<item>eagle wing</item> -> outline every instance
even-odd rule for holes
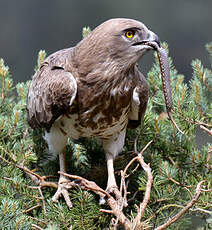
[[[128,128],[136,128],[140,125],[146,111],[147,104],[148,100],[148,85],[146,80],[142,73],[139,72],[137,68],[135,69],[137,69],[135,78],[136,77],[137,78],[136,87],[134,88],[132,97],[131,102],[130,111],[128,117],[129,121],[128,122]]]
[[[58,64],[58,59],[56,62],[52,62],[52,58],[48,58],[41,66],[34,76],[28,92],[27,105],[28,117],[28,121],[29,125],[33,128],[38,128],[43,127],[50,131],[50,129],[55,120],[67,112],[71,105],[72,105],[77,93],[77,84],[76,80],[73,75],[62,66]]]

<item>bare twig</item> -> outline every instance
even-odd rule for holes
[[[150,216],[147,220],[148,221],[152,220],[152,219],[156,217],[154,216],[156,216],[160,213],[162,213],[160,212],[169,208],[175,207],[176,208],[184,208],[184,206],[176,204],[169,204],[167,205],[166,205],[160,208]]]
[[[212,192],[212,189],[201,189],[202,192]]]
[[[41,176],[28,169],[27,167],[22,164],[18,165],[14,165],[17,167],[23,170],[32,180],[35,184],[42,188],[43,187],[51,187],[56,189],[58,188],[58,184],[54,182],[47,182],[45,181],[46,177],[45,176]]]
[[[143,201],[137,209],[137,215],[134,220],[132,224],[131,229],[135,229],[141,225],[141,219],[143,215],[147,205],[150,197],[151,187],[153,182],[153,178],[149,164],[146,164],[142,155],[143,153],[149,146],[152,142],[152,139],[143,149],[140,153],[129,162],[125,168],[122,174],[122,179],[123,177],[125,181],[125,179],[127,171],[132,164],[133,162],[138,161],[147,174],[147,182],[145,195]],[[134,144],[135,152],[137,152],[136,139]]]
[[[140,154],[139,152],[137,159],[147,174],[147,180],[146,189],[143,201],[144,202],[140,203],[139,210],[137,211],[137,215],[134,220],[133,223],[133,228],[134,230],[137,226],[141,225],[141,219],[143,216],[145,210],[147,206],[148,202],[150,198],[150,194],[153,181],[153,177],[151,171],[150,165],[145,163],[141,152]],[[150,141],[146,147],[148,147],[151,142]]]
[[[166,162],[164,165],[164,170],[165,168],[166,175],[170,181],[171,181],[175,184],[181,187],[186,188],[191,188],[194,186],[188,185],[186,185],[182,184],[174,179],[174,178],[171,177],[168,170],[167,169]]]
[[[212,126],[211,124],[208,124],[198,120],[193,120],[189,118],[185,117],[182,111],[183,110],[177,110],[173,109],[174,111],[180,115],[182,119],[190,124],[196,125],[200,125],[201,127],[201,125],[205,126],[209,128],[211,128]]]
[[[43,220],[30,216],[28,216],[31,220],[41,223],[43,225],[47,225],[48,223]]]
[[[31,225],[33,229],[41,230],[45,230],[44,229],[35,224],[33,224]]]
[[[1,146],[0,145],[1,150],[5,152],[14,162],[17,162],[17,158],[16,157],[12,152],[8,151],[7,151]]]
[[[42,206],[44,214],[45,218],[47,213],[46,212],[46,208],[45,199],[42,192],[41,187],[38,188],[38,189],[41,196],[42,202]]]
[[[205,131],[206,132],[211,136],[212,136],[212,129],[210,129],[210,130],[205,127],[206,126],[200,125],[200,129]]]
[[[165,229],[169,226],[175,222],[187,211],[193,206],[198,199],[200,195],[201,191],[201,185],[206,181],[203,181],[199,182],[196,188],[196,192],[194,196],[190,202],[180,211],[173,217],[168,220],[167,222],[162,225],[158,226],[155,230],[161,230]]]
[[[22,164],[16,164],[12,162],[9,161],[2,156],[0,154],[0,159],[6,163],[10,165],[12,165],[22,170],[31,178],[33,182],[39,186],[44,187],[49,187],[56,188],[56,190],[58,186],[57,183],[53,182],[47,182],[45,181],[46,177],[44,175],[43,177],[37,174],[30,170],[25,166]]]
[[[195,212],[199,212],[204,213],[208,215],[212,215],[212,211],[209,211],[201,208],[197,208],[195,209],[191,209],[191,211]]]
[[[210,146],[208,152],[208,154],[206,164],[207,168],[212,168],[212,164],[211,166],[209,163],[212,153],[212,146]]]
[[[40,205],[42,204],[37,204],[39,205],[36,205],[28,209],[24,210],[24,213],[28,213],[35,209],[42,206]]]
[[[132,164],[132,163],[138,159],[138,155],[137,157],[135,157],[128,163],[123,172],[123,175],[126,176],[126,173],[128,169]],[[151,141],[149,141],[145,147],[144,147],[140,153],[142,155],[144,151],[148,148],[153,141],[152,139]],[[135,143],[135,150],[137,153],[136,145]]]
[[[128,203],[129,203],[135,200],[136,195],[138,194],[139,190],[137,190],[129,200],[128,198]]]
[[[134,151],[137,155],[139,153],[137,149],[137,141],[140,135],[141,134],[137,134],[137,135],[134,141]]]
[[[137,164],[135,168],[129,173],[131,174],[126,175],[125,178],[127,178],[134,174],[138,169],[140,165],[141,164]]]

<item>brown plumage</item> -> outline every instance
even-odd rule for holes
[[[101,139],[106,153],[108,172],[108,182],[107,189],[116,192],[116,184],[113,169],[113,161],[115,157],[122,149],[124,144],[125,134],[127,126],[131,128],[136,128],[140,124],[145,112],[148,99],[148,90],[147,83],[143,75],[138,71],[137,62],[144,54],[148,50],[153,48],[144,42],[155,43],[159,43],[158,37],[140,22],[130,19],[112,19],[100,25],[74,47],[56,52],[48,57],[41,66],[34,76],[29,90],[27,106],[29,125],[33,128],[45,127],[47,131],[45,135],[45,139],[48,143],[50,152],[54,155],[59,154],[60,160],[60,170],[65,172],[64,149],[68,137],[75,139],[82,137],[93,137]],[[62,193],[70,207],[72,202],[68,199],[68,194],[62,183],[66,179],[61,176],[58,190],[53,198],[56,202]]]

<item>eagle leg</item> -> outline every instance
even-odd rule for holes
[[[107,164],[108,178],[107,185],[107,189],[105,190],[110,190],[110,188],[117,188],[117,186],[114,173],[114,169],[113,162],[114,160],[112,155],[110,154],[106,154]]]
[[[108,175],[108,179],[106,191],[107,192],[114,195],[116,199],[121,207],[127,207],[127,201],[122,197],[120,192],[116,183],[114,172],[113,162],[114,160],[111,154],[106,154],[107,164]],[[105,203],[103,199],[101,197],[100,202],[100,204],[104,204]]]
[[[54,160],[59,153],[59,157],[60,171],[65,173],[66,172],[65,161],[65,148],[67,140],[67,137],[62,134],[56,123],[55,125],[53,125],[50,131],[51,132],[45,132],[44,138],[46,141],[48,145],[49,149],[49,151],[52,155],[51,159]],[[68,189],[72,188],[71,187],[69,178],[68,180],[64,175],[60,174],[60,177],[58,183],[58,188],[52,199],[53,202],[58,202],[59,198],[63,196],[69,208],[73,206],[69,196]]]
[[[113,160],[114,162],[113,156],[110,155],[112,154],[106,154],[107,162],[107,164],[108,178],[106,191],[111,194],[114,194],[117,200],[121,199],[121,195],[118,189],[118,187],[116,183],[114,172]]]
[[[127,203],[121,195],[121,194],[116,183],[114,171],[114,167],[113,163],[116,156],[122,151],[124,144],[126,129],[123,130],[123,131],[119,133],[114,135],[111,139],[103,141],[103,146],[106,153],[107,168],[108,174],[108,178],[106,191],[109,193],[114,195],[117,201],[121,201],[119,203],[126,207],[127,205]],[[100,202],[100,204],[104,204],[104,201],[101,197]]]
[[[54,202],[57,202],[61,195],[63,196],[69,208],[72,208],[73,205],[70,199],[68,189],[71,189],[70,182],[64,175],[60,175],[60,177],[58,183],[58,188],[56,192],[52,198],[53,203]],[[66,172],[65,165],[65,151],[63,151],[59,154],[60,170],[62,172]]]

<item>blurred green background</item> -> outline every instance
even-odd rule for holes
[[[186,75],[189,80],[192,70],[190,64],[192,59],[196,58],[200,58],[205,66],[209,66],[209,62],[207,53],[204,47],[206,43],[212,41],[212,0],[178,0],[174,1],[168,0],[133,0],[129,1],[121,0],[92,0],[88,1],[76,0],[53,0],[49,1],[45,0],[0,0],[0,57],[4,58],[16,82],[30,79],[33,74],[39,49],[45,49],[48,54],[60,49],[73,46],[81,39],[81,31],[83,26],[89,25],[92,29],[107,19],[118,17],[125,17],[140,20],[159,36],[162,41],[167,41],[170,49],[170,53],[179,72]],[[148,53],[140,63],[142,72],[146,73],[150,68],[152,63],[153,57],[152,53]]]

